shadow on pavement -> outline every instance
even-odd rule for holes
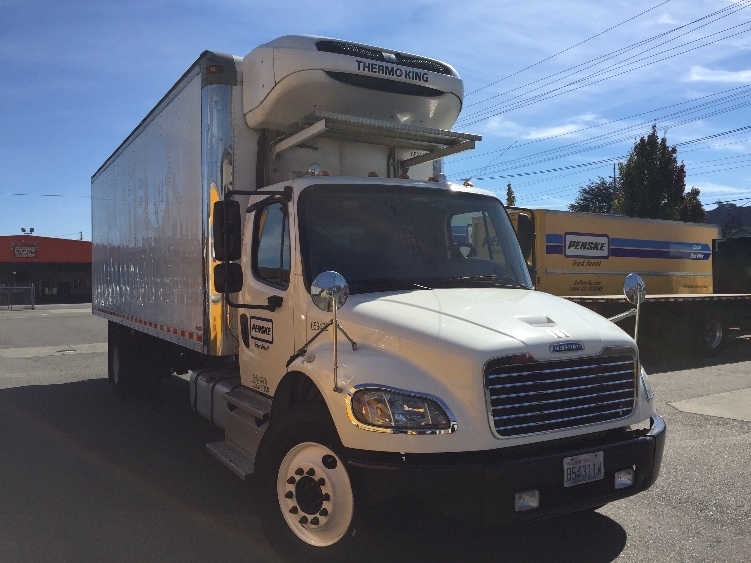
[[[548,563],[553,562],[607,562],[615,560],[625,547],[627,538],[625,530],[615,521],[597,512],[585,512],[523,525],[500,528],[470,529],[463,527],[451,528],[445,525],[429,523],[430,515],[425,515],[425,526],[411,524],[391,525],[385,524],[379,529],[367,530],[363,541],[366,552],[379,555],[382,560],[389,561],[503,562]]]
[[[56,385],[20,387],[0,391],[0,469],[3,473],[3,485],[0,489],[0,541],[5,557],[12,561],[61,560],[138,561],[147,560],[214,561],[270,561],[277,560],[260,531],[261,514],[256,513],[248,486],[211,457],[205,450],[205,443],[221,439],[221,433],[189,408],[187,382],[175,377],[167,383],[159,400],[123,403],[116,400],[106,379]],[[617,522],[596,512],[576,514],[517,527],[485,529],[469,529],[436,522],[428,513],[420,523],[402,521],[395,515],[362,532],[362,551],[351,558],[385,561],[444,561],[607,562],[617,558],[626,545],[626,532]],[[27,541],[32,529],[34,542]]]
[[[751,336],[741,335],[736,331],[731,331],[725,348],[717,357],[703,357],[692,354],[686,350],[685,345],[678,344],[668,345],[649,343],[640,343],[641,356],[648,373],[661,373],[714,366],[732,364],[742,362],[751,361]]]

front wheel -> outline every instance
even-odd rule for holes
[[[301,559],[332,558],[347,554],[353,542],[357,526],[354,494],[348,471],[339,454],[341,447],[328,412],[324,408],[303,406],[284,413],[283,419],[269,429],[259,449],[256,465],[257,492],[264,530],[269,541],[277,551]]]
[[[721,321],[713,318],[700,319],[696,327],[696,344],[701,355],[709,357],[717,356],[724,348],[726,343],[726,332]]]

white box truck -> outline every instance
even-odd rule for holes
[[[224,431],[224,439],[206,448],[241,478],[252,476],[252,496],[272,544],[305,557],[346,551],[370,509],[406,496],[422,509],[416,517],[463,519],[482,525],[525,521],[594,508],[647,489],[659,475],[666,425],[654,411],[653,394],[633,339],[610,321],[574,303],[535,291],[509,218],[501,202],[488,191],[445,182],[440,158],[473,147],[479,136],[449,131],[462,106],[463,84],[455,70],[446,63],[393,50],[316,37],[286,36],[261,46],[241,58],[206,51],[92,177],[93,269],[93,313],[109,320],[108,374],[118,395],[153,386],[171,373],[190,373],[192,407]],[[474,221],[498,239],[491,259],[455,241],[453,231]]]

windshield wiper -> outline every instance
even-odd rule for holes
[[[432,288],[414,280],[395,278],[374,278],[372,279],[358,279],[348,282],[349,287],[359,292],[395,290],[418,289],[430,289]]]
[[[473,276],[464,276],[447,278],[447,281],[453,283],[462,283],[486,285],[490,285],[498,287],[506,287],[524,289],[529,289],[528,287],[520,283],[514,279],[508,276],[488,275],[475,275]]]

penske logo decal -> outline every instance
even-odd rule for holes
[[[572,233],[564,233],[564,256],[569,257],[596,258],[607,258],[610,253],[610,239],[608,235],[604,234]]]
[[[273,345],[273,321],[269,319],[257,317],[250,317],[250,335],[252,339]]]

